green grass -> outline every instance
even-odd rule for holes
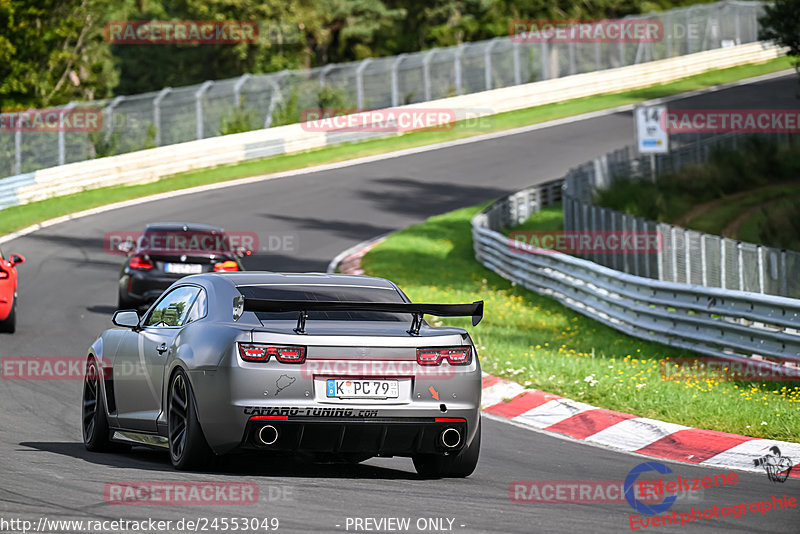
[[[278,156],[232,165],[178,174],[145,185],[103,188],[5,209],[0,220],[0,235],[55,217],[119,201],[206,184],[312,166],[462,138],[492,131],[499,131],[579,114],[671,95],[791,68],[790,59],[783,57],[762,64],[742,66],[708,72],[671,83],[626,92],[600,95],[500,114],[483,119],[478,127],[461,124],[450,130],[430,130],[410,133],[387,138],[340,145],[296,154]]]
[[[723,230],[747,210],[754,207],[770,202],[781,197],[797,195],[800,190],[800,183],[795,184],[778,184],[758,189],[742,196],[722,199],[719,204],[707,212],[691,220],[686,227],[715,235],[724,235]],[[735,235],[725,235],[734,239],[740,239],[740,231]]]
[[[567,308],[555,301],[514,285],[483,267],[474,260],[469,220],[481,207],[471,207],[442,215],[395,233],[364,256],[362,264],[367,274],[389,278],[398,284],[415,301],[454,303],[485,299],[485,319],[475,328],[462,318],[434,322],[467,327],[475,341],[484,371],[511,379],[525,385],[606,408],[687,425],[765,438],[800,441],[800,387],[785,387],[777,382],[764,384],[710,381],[670,381],[661,379],[659,359],[670,357],[696,357],[694,353],[627,336]],[[555,208],[526,222],[520,227],[530,230],[554,229]]]

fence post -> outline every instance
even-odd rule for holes
[[[762,246],[758,245],[757,250],[758,280],[759,292],[763,294],[765,293],[765,276],[764,269],[763,250]]]
[[[720,236],[720,275],[721,277],[720,286],[722,289],[726,289],[727,282],[726,277],[727,277],[726,260],[726,255],[725,238]]]
[[[677,251],[677,245],[676,247],[677,239],[677,231],[675,226],[670,225],[671,248],[672,248],[671,254],[672,272],[672,281],[677,283],[678,281]]]
[[[684,253],[685,265],[685,284],[691,284],[691,263],[692,259],[690,247],[689,230],[684,229],[683,234]]]
[[[76,102],[72,101],[62,108],[59,114],[58,144],[58,165],[63,165],[65,162],[65,142],[64,119],[64,115],[76,106]]]
[[[397,107],[399,104],[399,96],[398,75],[398,71],[400,63],[404,60],[407,54],[400,54],[392,63],[390,70],[391,86],[391,95],[392,107]]]
[[[326,77],[328,73],[334,68],[335,68],[336,64],[328,64],[321,68],[318,77],[320,88],[324,88],[326,84]]]
[[[652,279],[651,272],[651,258],[652,252],[649,248],[651,243],[650,239],[649,230],[648,231],[649,226],[648,221],[642,217],[642,228],[647,245],[647,249],[646,253],[642,256],[643,258],[645,269],[645,276]]]
[[[195,104],[196,126],[196,137],[198,140],[203,139],[204,129],[204,120],[202,98],[206,91],[212,86],[214,82],[209,80],[204,82],[195,93]],[[239,104],[237,100],[236,107],[238,108]]]
[[[484,73],[485,89],[489,91],[492,87],[492,75],[491,77],[492,63],[491,56],[492,50],[497,43],[499,38],[493,38],[486,46],[484,52]]]
[[[631,216],[631,228],[632,242],[636,242],[637,222],[637,216]],[[632,258],[633,268],[633,274],[640,277],[639,260],[638,255]]]
[[[744,277],[743,260],[743,256],[742,243],[737,240],[737,263],[739,283],[739,290],[742,291],[744,290]]]
[[[22,174],[21,157],[21,137],[22,129],[18,123],[17,125],[15,135],[15,174]],[[34,110],[32,107],[27,110],[29,112]],[[15,120],[19,121],[19,117]]]
[[[550,79],[549,60],[550,62],[549,54],[548,45],[547,41],[542,40],[540,44],[541,62],[542,62],[541,71],[542,80]]]
[[[575,47],[575,43],[572,39],[568,44],[568,48],[569,68],[570,75],[576,74],[576,68]]]
[[[423,58],[422,62],[423,68],[423,83],[424,89],[425,101],[430,101],[431,99],[430,63],[432,59],[433,55],[436,51],[436,49],[432,49],[427,52]]]
[[[738,7],[736,5],[734,21],[735,31],[735,44],[737,45],[741,44],[741,36],[740,15]]]
[[[116,96],[104,110],[104,124],[106,128],[106,132],[105,139],[108,142],[110,139],[113,132],[113,117],[115,108],[126,98],[123,96]]]
[[[787,264],[786,257],[787,253],[785,249],[782,248],[780,258],[780,291],[781,296],[788,296],[788,285],[787,268]]]
[[[455,85],[456,95],[462,95],[462,67],[461,58],[463,54],[464,49],[466,45],[465,43],[462,43],[457,46],[454,56],[454,69]]]
[[[668,10],[664,28],[666,44],[666,50],[664,60],[673,56],[672,51],[673,48],[672,39],[673,28],[672,13]]]
[[[687,9],[685,19],[685,28],[684,35],[686,40],[687,50],[687,54],[692,54],[692,44],[691,40],[689,36],[690,32],[689,30],[691,26],[691,13],[694,6],[689,6]]]
[[[161,119],[160,106],[161,102],[171,91],[171,87],[166,87],[159,92],[153,101],[153,116],[155,132],[155,139],[154,141],[156,146],[160,146],[161,142]]]
[[[515,41],[512,45],[512,62],[514,73],[514,84],[519,85],[522,83],[521,78],[521,67],[520,63],[519,54],[520,43]]]
[[[363,72],[365,69],[373,60],[372,58],[367,58],[362,60],[356,70],[356,95],[357,107],[359,110],[364,109],[365,105],[364,89],[363,80]]]
[[[289,71],[285,69],[276,75],[276,76],[268,78],[273,89],[273,92],[270,98],[270,103],[265,117],[264,128],[269,128],[273,119],[274,110],[278,103],[282,102],[282,96],[280,87],[280,83],[285,76],[288,75]]]
[[[708,270],[707,261],[706,238],[706,234],[701,232],[700,237],[700,242],[701,264],[701,280],[703,286],[708,286]]]
[[[250,74],[243,74],[237,81],[233,87],[234,101],[234,106],[237,107],[241,104],[241,90],[244,85],[251,76]]]

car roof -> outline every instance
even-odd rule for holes
[[[169,222],[160,222],[156,223],[151,223],[146,226],[145,231],[168,232],[188,231],[203,232],[223,232],[222,228],[205,224],[195,223]]]

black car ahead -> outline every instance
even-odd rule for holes
[[[219,227],[192,223],[154,223],[148,225],[135,242],[130,238],[117,246],[118,250],[128,254],[122,267],[119,280],[118,309],[130,309],[149,305],[159,297],[174,281],[187,275],[210,272],[242,271],[241,258],[253,251],[245,246],[232,247],[231,236]]]

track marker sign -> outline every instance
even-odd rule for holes
[[[667,110],[666,106],[659,105],[657,106],[642,106],[636,107],[634,114],[637,137],[637,147],[640,154],[669,153],[669,136],[664,123],[661,119],[665,116]]]

